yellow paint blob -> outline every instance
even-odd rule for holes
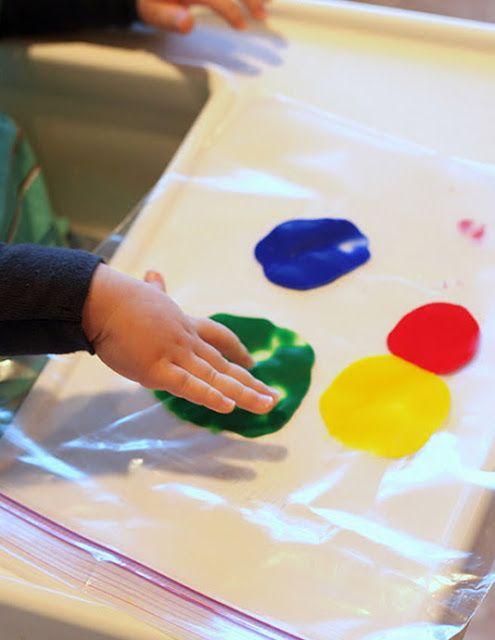
[[[406,361],[391,355],[362,358],[348,367],[337,377],[320,398],[320,412],[331,435],[350,447],[390,458],[398,458],[415,453],[425,444],[434,432],[441,428],[448,416],[451,402],[449,388],[441,378]]]

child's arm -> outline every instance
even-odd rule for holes
[[[231,331],[211,320],[193,318],[185,315],[174,301],[156,285],[145,283],[120,273],[105,265],[100,265],[95,272],[83,313],[83,329],[100,359],[116,372],[149,388],[166,390],[174,394],[222,413],[229,413],[237,406],[255,413],[267,413],[274,405],[278,393],[256,379],[244,368],[252,365],[252,360],[245,348]]]
[[[0,242],[0,355],[12,355],[58,353],[92,349],[81,327],[82,312],[94,271],[101,261],[98,257],[86,252],[67,249],[42,247],[34,244],[7,245]]]
[[[101,263],[99,258],[82,251],[44,248],[36,245],[0,245],[0,354],[5,355],[48,353],[65,353],[81,350],[95,353],[113,370],[149,388],[162,389],[226,414],[237,406],[256,413],[267,413],[276,403],[277,393],[256,379],[244,368],[252,365],[250,357],[235,335],[224,327],[206,319],[195,319],[185,315],[169,296],[157,287],[122,274]]]

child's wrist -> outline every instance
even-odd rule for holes
[[[83,308],[82,319],[82,328],[87,339],[92,344],[97,340],[103,329],[111,311],[112,301],[112,291],[115,285],[114,270],[104,264],[100,264],[96,269],[91,280],[89,291]]]

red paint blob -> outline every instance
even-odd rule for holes
[[[478,323],[464,307],[448,303],[431,303],[416,309],[404,316],[388,336],[387,342],[389,350],[395,355],[427,370],[439,374],[446,374],[454,372],[468,363],[474,356],[478,348],[480,337],[480,329]]]
[[[471,219],[463,219],[458,222],[458,228],[460,232],[469,237],[475,240],[480,240],[484,237],[486,230],[485,225],[477,223]]]

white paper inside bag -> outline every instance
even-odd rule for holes
[[[226,113],[187,171],[176,168],[144,213],[151,233],[137,246],[132,231],[116,259],[118,266],[140,278],[148,267],[163,271],[170,292],[189,313],[199,315],[221,312],[264,317],[296,331],[315,348],[316,362],[311,389],[292,421],[278,433],[252,441],[183,424],[164,410],[147,391],[113,374],[93,357],[82,355],[51,362],[0,445],[5,469],[0,477],[0,490],[63,525],[212,596],[313,640],[365,640],[450,638],[473,611],[484,589],[472,589],[485,564],[472,550],[495,479],[492,473],[495,414],[493,383],[495,368],[495,168],[438,156],[431,151],[375,133],[277,96],[258,96]],[[386,353],[386,336],[402,315],[423,303],[445,300],[465,305],[481,323],[483,338],[478,359],[448,380],[454,406],[446,429],[436,434],[422,451],[411,458],[392,462],[347,449],[329,436],[318,412],[319,395],[345,366],[364,356]],[[253,255],[255,244],[277,224],[292,218],[341,217],[353,221],[369,238],[372,257],[367,264],[330,285],[303,293],[269,284]],[[487,236],[478,243],[458,232],[458,221],[469,217],[487,225]],[[453,589],[465,596],[449,609]],[[14,444],[20,451],[15,462],[11,458]],[[471,582],[464,570],[470,562]]]

